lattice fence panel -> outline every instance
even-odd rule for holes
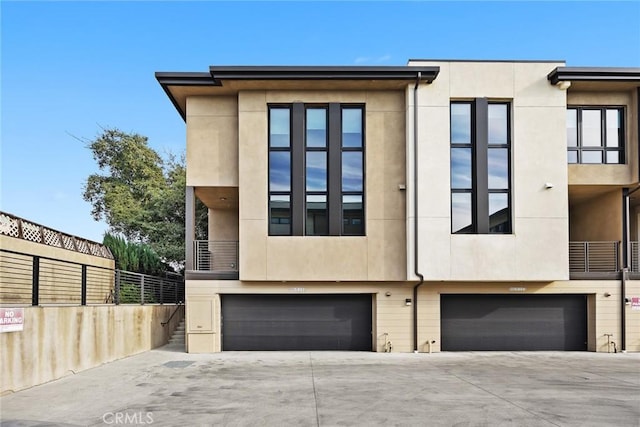
[[[0,214],[0,233],[8,236],[15,237],[19,237],[19,227],[18,220],[10,217],[4,214]]]
[[[76,244],[77,248],[78,251],[86,254],[90,254],[90,252],[88,246],[87,241],[79,239],[75,239]]]
[[[23,239],[39,243],[42,242],[42,238],[40,226],[27,222],[23,220],[22,223],[22,229]]]
[[[62,237],[63,247],[66,249],[75,251],[74,240],[72,236],[67,235],[63,234]]]
[[[62,247],[62,243],[60,238],[60,234],[57,232],[46,228],[43,230],[44,234],[44,240],[45,244],[50,245],[48,246]]]
[[[97,256],[101,256],[100,245],[91,242],[87,242],[88,244],[89,250],[92,255]]]

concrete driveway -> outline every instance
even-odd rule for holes
[[[423,354],[323,352],[233,352],[204,355],[185,354],[167,346],[92,369],[46,384],[0,398],[2,426],[83,425],[141,425],[174,426],[197,425],[260,426],[367,426],[374,425],[431,426],[640,426],[640,354],[565,353],[561,352],[486,352]]]

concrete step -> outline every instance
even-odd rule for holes
[[[181,321],[174,331],[170,338],[168,342],[168,344],[173,344],[184,345],[186,332],[185,331],[185,319],[182,319]]]

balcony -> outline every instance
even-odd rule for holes
[[[238,241],[223,241],[195,240],[193,254],[194,254],[193,269],[186,272],[186,279],[191,280],[195,279],[208,280],[239,280],[238,262],[239,256],[239,248]]]
[[[620,279],[622,268],[622,255],[621,242],[617,241],[573,241],[569,243],[569,257],[570,279]],[[639,243],[635,241],[630,244],[631,258],[631,263],[629,272],[631,278],[640,278],[639,251]]]

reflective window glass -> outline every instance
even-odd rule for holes
[[[619,110],[615,109],[607,109],[606,112],[606,143],[607,147],[619,147],[620,143],[619,139],[620,133],[620,117]]]
[[[269,179],[270,191],[290,191],[291,187],[291,163],[290,152],[286,151],[273,151],[269,153]]]
[[[451,187],[457,189],[472,189],[472,171],[471,152],[471,148],[451,148]]]
[[[579,163],[578,162],[578,152],[574,150],[570,150],[572,151],[568,151],[568,163],[573,164]]]
[[[278,195],[271,195],[269,204],[270,214],[269,235],[291,235],[291,217],[290,196]]]
[[[342,108],[342,147],[362,147],[362,108]]]
[[[324,151],[310,151],[306,153],[306,191],[327,191],[327,153]]]
[[[271,147],[290,147],[290,110],[287,108],[272,108],[269,110],[270,144]]]
[[[321,109],[315,108],[310,108],[306,110],[306,143],[307,147],[325,147],[327,139],[327,114],[326,109],[322,108]]]
[[[491,233],[510,233],[510,216],[508,199],[508,195],[505,193],[489,193],[489,228]]]
[[[488,104],[488,144],[508,144],[508,135],[507,104]]]
[[[597,147],[602,145],[601,136],[601,110],[582,110],[582,147]]]
[[[618,151],[607,151],[606,154],[606,163],[611,164],[619,164],[621,163],[620,156],[621,153]]]
[[[451,144],[471,144],[471,104],[467,103],[451,103]]]
[[[588,164],[598,164],[603,163],[603,152],[601,151],[585,151],[583,150],[581,154],[581,163]]]
[[[574,147],[578,145],[578,137],[577,132],[578,128],[577,123],[577,110],[573,109],[567,109],[567,115],[566,119],[567,123],[567,146]]]
[[[342,191],[363,191],[363,153],[359,151],[348,151],[342,153]]]
[[[345,235],[364,235],[364,218],[363,197],[360,195],[344,195],[342,200],[343,212],[342,211],[343,219],[343,228],[342,233]]]
[[[509,165],[508,156],[508,149],[496,148],[488,148],[488,189],[507,189],[509,186],[509,180],[508,169]]]
[[[328,225],[327,202],[326,195],[307,195],[306,200],[306,220],[305,225],[306,231],[306,235],[328,235]]]
[[[473,231],[472,226],[472,210],[471,193],[452,193],[452,233],[469,233]]]

